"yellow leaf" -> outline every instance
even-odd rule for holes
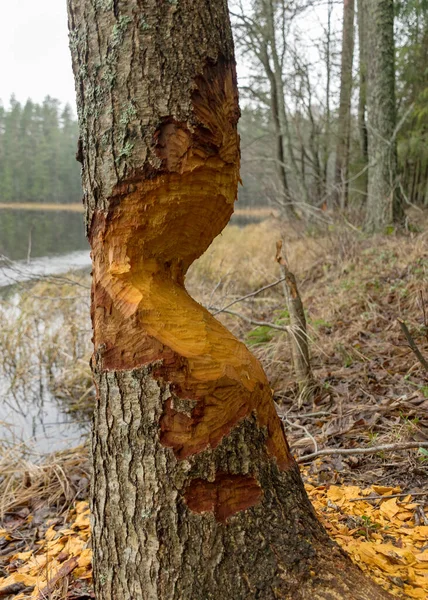
[[[86,549],[84,550],[83,550],[78,559],[78,566],[81,567],[86,567],[92,564],[92,550],[90,549]]]
[[[381,495],[389,495],[398,493],[402,492],[400,487],[389,487],[377,485],[372,485],[372,488],[375,493]]]
[[[332,485],[327,492],[327,496],[329,500],[330,500],[334,503],[338,503],[344,499],[344,495],[343,491],[340,487]]]
[[[396,517],[398,519],[401,521],[405,521],[413,518],[413,513],[405,511],[404,511],[397,514]]]
[[[75,510],[78,514],[86,511],[89,510],[89,506],[88,502],[84,501],[79,501],[81,502],[77,502],[75,506]]]
[[[359,487],[355,486],[345,486],[343,489],[343,493],[344,497],[348,500],[350,499],[359,497],[361,491]]]
[[[33,552],[32,551],[28,551],[26,552],[21,552],[16,554],[12,556],[11,560],[15,560],[16,559],[25,561],[32,556]]]
[[[75,579],[91,579],[92,577],[92,571],[90,568],[89,570],[85,567],[78,567],[73,571],[73,575]]]
[[[25,574],[16,572],[11,575],[5,579],[4,579],[2,583],[2,587],[0,588],[0,592],[6,587],[18,583],[22,583],[28,586],[34,586],[37,582],[37,577],[32,576],[28,574]]]
[[[78,515],[72,526],[73,529],[76,528],[82,529],[87,528],[90,526],[89,512],[91,512],[88,510],[84,512],[79,514]]]
[[[381,503],[379,510],[384,516],[390,520],[392,520],[396,514],[400,511],[400,509],[397,505],[397,500],[396,498],[392,498]]]
[[[428,562],[428,550],[425,550],[424,552],[416,554],[416,559],[421,562]]]
[[[419,600],[425,600],[427,599],[426,592],[422,589],[413,587],[408,585],[404,585],[404,590],[406,594],[407,597],[412,598]]]
[[[52,525],[46,532],[44,537],[45,537],[46,540],[50,541],[54,539],[55,537],[59,535],[59,533],[54,529],[54,525]]]

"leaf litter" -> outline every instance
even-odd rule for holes
[[[317,485],[309,470],[306,466],[303,470],[306,489],[319,517],[330,535],[368,575],[397,598],[412,598],[422,600],[428,598],[428,518],[420,519],[421,502],[418,495],[414,499],[411,493],[405,494],[400,487],[374,485],[364,488],[354,485]],[[71,508],[60,516],[44,521],[41,532],[32,514],[16,513],[8,525],[0,531],[0,598],[41,600],[45,598],[55,599],[86,600],[94,597],[92,589],[92,552],[90,544],[90,509],[86,499],[73,503]]]
[[[321,448],[353,448],[428,439],[428,378],[403,338],[397,319],[406,321],[423,355],[428,357],[428,332],[425,314],[428,309],[428,257],[425,234],[404,237],[384,236],[374,239],[348,234],[339,240],[303,238],[289,241],[286,251],[298,278],[309,322],[314,373],[319,386],[312,405],[297,409],[295,386],[287,337],[278,333],[254,348],[268,373],[280,411],[291,424],[285,428],[294,453],[300,459],[314,451],[314,441]],[[424,449],[359,457],[323,457],[302,468],[308,494],[329,534],[367,574],[398,598],[428,599],[428,526],[426,485],[428,470],[428,454]],[[86,600],[93,597],[87,484],[89,479],[86,452],[70,450],[68,456],[54,456],[50,464],[36,464],[5,454],[0,467],[0,519],[0,598]],[[200,300],[210,304],[213,286],[219,296],[211,301],[219,306],[274,280],[278,275],[273,258],[265,250],[277,234],[270,222],[246,228],[239,246],[242,260],[232,251],[233,265],[224,260],[225,234],[193,273],[193,288],[211,272],[213,285],[197,291]],[[258,300],[239,308],[243,314],[271,322],[283,318],[284,300],[280,288],[274,288]],[[251,328],[232,316],[220,315],[236,335],[247,341]],[[231,228],[230,241],[236,249],[236,230]],[[264,232],[266,244],[259,243]],[[218,274],[212,269],[218,261]]]

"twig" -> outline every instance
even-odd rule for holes
[[[72,557],[64,563],[57,573],[52,579],[48,580],[47,584],[44,588],[40,590],[37,600],[44,600],[50,596],[56,585],[59,580],[67,576],[77,567],[78,563],[78,557]],[[45,595],[48,594],[48,596]]]
[[[359,498],[354,498],[349,500],[349,502],[363,501],[372,500],[380,500],[396,498],[409,496],[413,497],[428,496],[428,491],[424,492],[414,493],[410,492],[397,494],[385,495],[376,495]]]
[[[427,316],[425,308],[424,296],[422,290],[420,290],[421,306],[422,306],[424,325],[425,329],[425,333],[427,341],[428,341],[428,325]]]
[[[212,312],[213,316],[225,311],[230,307],[235,304],[257,295],[262,292],[275,286],[284,281],[285,281],[285,277],[284,277],[274,282],[269,284],[268,284],[257,290],[239,298],[231,302],[223,308],[217,310],[213,314]]]
[[[306,427],[303,426],[292,422],[288,420],[288,419],[284,417],[280,417],[282,421],[288,424],[289,426],[303,430],[311,440],[314,446],[314,454],[318,454],[318,446],[316,440]]]
[[[226,309],[220,309],[215,307],[211,307],[211,309],[218,312],[212,313],[215,314],[222,312],[226,313],[237,317],[245,321],[250,324],[258,326],[265,326],[282,331],[290,333],[290,327],[280,326],[273,323],[262,321],[257,321],[250,318],[237,312]]]
[[[339,449],[329,448],[298,458],[297,463],[302,463],[313,460],[319,456],[324,456],[337,454],[342,455],[371,454],[383,451],[389,451],[410,449],[417,448],[424,448],[428,447],[428,442],[408,442],[402,443],[388,444],[366,448],[344,449]]]
[[[406,325],[403,320],[397,319],[398,322],[407,340],[408,344],[410,348],[414,353],[417,358],[424,369],[428,372],[428,363],[421,353],[409,331]]]

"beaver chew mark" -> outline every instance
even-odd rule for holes
[[[92,313],[95,348],[100,361],[98,368],[105,370],[128,370],[155,362],[154,375],[158,380],[168,383],[173,399],[165,403],[161,424],[161,442],[172,449],[179,460],[196,454],[209,447],[215,448],[240,420],[255,414],[260,427],[265,428],[267,452],[276,458],[280,468],[287,468],[292,461],[281,425],[272,402],[269,384],[258,361],[221,323],[189,296],[184,286],[184,278],[189,267],[207,248],[228,222],[233,210],[239,176],[239,143],[236,125],[238,117],[233,67],[220,62],[209,66],[195,81],[193,100],[194,118],[191,123],[181,123],[169,118],[160,123],[153,142],[161,167],[144,175],[144,169],[117,185],[109,202],[110,209],[107,215],[99,211],[94,213],[91,228],[93,267]],[[185,411],[179,399],[187,401]]]
[[[194,479],[187,488],[184,497],[186,503],[188,507],[192,512],[200,514],[208,512],[212,512],[218,522],[225,523],[230,516],[257,504],[260,500],[262,496],[262,490],[255,478],[250,476],[238,475],[233,475],[225,473],[217,473],[214,483],[201,479]]]

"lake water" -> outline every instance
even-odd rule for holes
[[[1,299],[9,308],[12,317],[21,292],[18,284],[47,275],[57,276],[71,270],[82,269],[90,270],[89,246],[84,233],[83,213],[54,211],[0,210],[0,254],[7,258],[0,259],[0,286],[4,291]],[[0,377],[0,440],[15,442],[23,442],[43,453],[77,445],[88,431],[90,423],[81,421],[67,412],[64,402],[54,396],[50,391],[42,372],[37,376],[32,375],[26,389],[13,389],[12,382],[5,376]],[[34,342],[35,331],[30,329],[29,334]]]

